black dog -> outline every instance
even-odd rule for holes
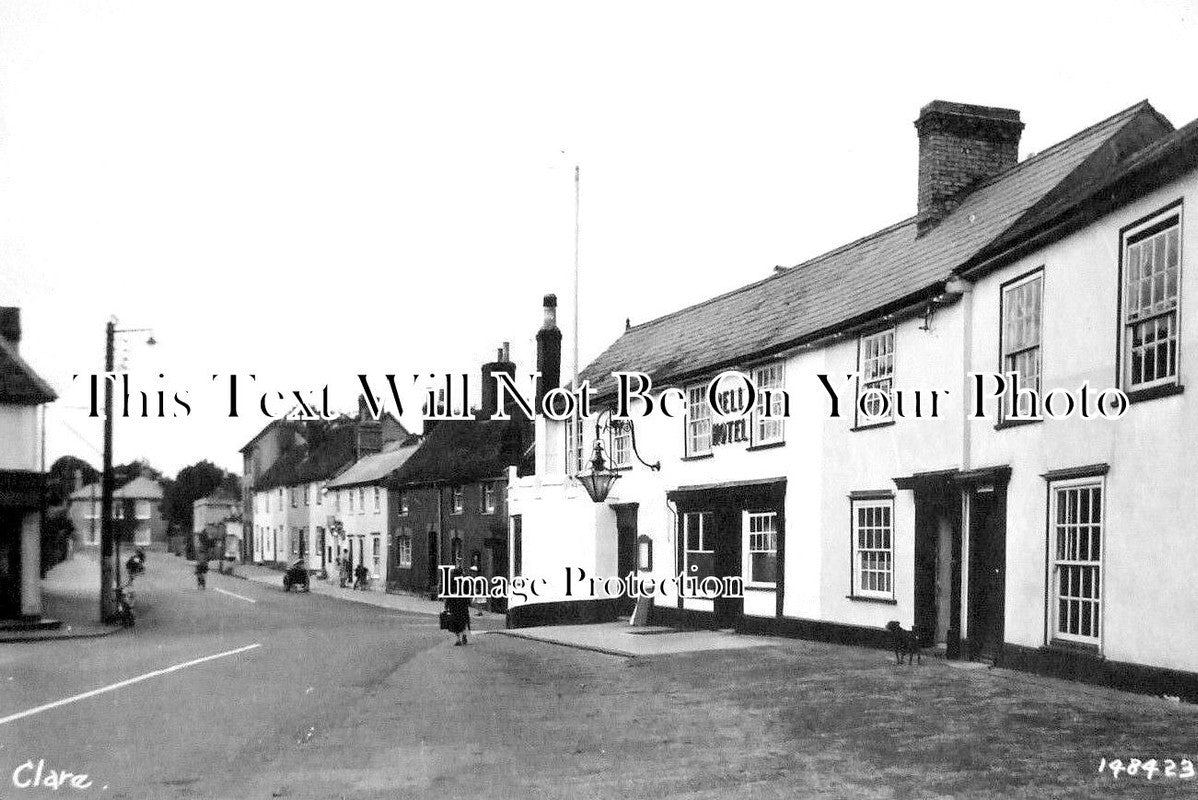
[[[913,656],[917,659],[917,663],[922,664],[922,654],[918,634],[913,630],[904,630],[898,621],[891,621],[885,626],[892,636],[892,641],[897,663],[903,664],[903,655],[907,655],[907,663],[910,664]]]

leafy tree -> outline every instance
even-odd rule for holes
[[[63,456],[56,460],[49,469],[46,478],[47,504],[52,507],[61,505],[76,488],[76,472],[78,472],[84,486],[99,481],[99,472],[88,462],[74,456]]]
[[[191,532],[193,522],[193,505],[194,501],[207,496],[222,487],[229,489],[235,498],[240,495],[238,477],[231,474],[209,461],[204,460],[180,470],[174,480],[164,481],[164,494],[163,513],[169,525],[181,531]]]

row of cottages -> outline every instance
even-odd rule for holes
[[[936,101],[919,113],[918,214],[857,241],[727,294],[627,330],[580,375],[600,390],[599,418],[536,422],[535,475],[512,477],[509,500],[512,573],[552,580],[540,597],[511,599],[510,626],[570,619],[612,619],[628,602],[566,593],[561,574],[569,566],[599,577],[634,572],[660,580],[680,574],[742,578],[744,598],[682,599],[669,585],[652,601],[651,620],[884,646],[885,623],[896,619],[954,658],[972,659],[1172,695],[1198,697],[1198,595],[1193,580],[1198,564],[1189,521],[1198,516],[1198,408],[1183,384],[1198,366],[1198,270],[1184,268],[1186,254],[1198,251],[1198,122],[1178,130],[1144,101],[1019,162],[1021,122],[1017,111]],[[1092,393],[1117,386],[1131,401],[1122,419],[1020,420],[1030,400],[993,400],[972,420],[969,373],[1019,372],[1022,387],[1074,394],[1087,382]],[[639,370],[686,395],[686,413],[610,424],[614,370]],[[760,386],[786,389],[790,417],[767,419],[760,403],[732,421],[713,414],[705,393],[709,380],[726,370],[740,370]],[[587,471],[596,439],[620,476],[603,503],[592,502],[575,476]],[[932,388],[942,390],[940,417],[916,419],[910,394],[902,417],[879,397]],[[827,375],[841,397],[838,417],[818,375]],[[717,399],[736,409],[735,384]]]
[[[130,542],[138,546],[147,546],[153,543],[165,543],[168,536],[168,527],[163,510],[164,491],[160,482],[148,476],[141,475],[119,487],[113,493],[112,519],[119,523],[114,530],[119,531],[123,542]],[[97,480],[91,484],[78,486],[68,497],[68,514],[74,526],[75,537],[80,545],[100,547],[101,510],[102,484]]]
[[[56,394],[20,355],[21,330],[20,309],[4,306],[0,311],[0,620],[39,621],[42,615],[41,580],[41,527],[44,509],[45,485],[45,467],[43,454],[44,406],[56,399]]]
[[[503,407],[510,419],[493,419],[500,403],[494,373],[506,373],[514,379],[516,371],[506,343],[498,351],[497,360],[481,366],[482,404],[472,419],[425,421],[425,439],[411,457],[385,481],[393,497],[393,558],[387,583],[390,590],[436,596],[440,590],[439,565],[457,566],[488,580],[509,575],[507,488],[509,470],[526,468],[531,449],[533,425],[508,397]],[[504,597],[489,598],[489,608],[499,613],[507,609]]]
[[[349,557],[354,567],[364,563],[377,578],[371,544],[347,535],[346,521],[360,502],[355,492],[326,496],[329,482],[367,455],[380,452],[390,443],[407,441],[411,436],[391,414],[375,420],[360,406],[357,416],[345,416],[329,421],[287,421],[271,424],[242,450],[253,453],[257,443],[267,439],[279,443],[269,467],[255,469],[245,527],[248,551],[253,562],[283,566],[303,559],[311,571],[336,574],[339,561]],[[380,553],[380,565],[385,563],[385,553]],[[386,537],[382,537],[380,548],[385,547]]]

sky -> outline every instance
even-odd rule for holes
[[[47,410],[47,461],[69,453],[100,464],[101,420],[88,414],[88,375],[102,371],[105,321],[116,315],[121,328],[151,328],[158,345],[146,347],[143,334],[122,335],[120,355],[137,389],[188,392],[189,416],[116,420],[115,459],[143,458],[168,474],[203,458],[240,472],[239,448],[267,422],[247,389],[239,418],[230,419],[210,376],[254,373],[258,391],[329,388],[335,408],[354,408],[358,374],[474,373],[507,340],[520,370],[532,370],[543,294],[559,295],[564,374],[571,370],[575,165],[579,165],[579,348],[583,366],[622,333],[626,318],[637,324],[756,280],[912,215],[916,197],[916,115],[933,98],[1008,107],[1023,113],[1022,158],[1144,98],[1178,126],[1198,117],[1198,23],[1192,2],[921,3],[307,2],[303,0],[0,2],[0,304],[23,307],[22,353],[61,395]],[[419,409],[409,405],[403,420],[419,430]]]

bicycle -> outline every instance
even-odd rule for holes
[[[115,611],[114,618],[124,627],[132,627],[135,623],[135,618],[133,608],[134,598],[134,594],[131,590],[126,592],[124,587],[118,586],[114,589],[115,603]]]

